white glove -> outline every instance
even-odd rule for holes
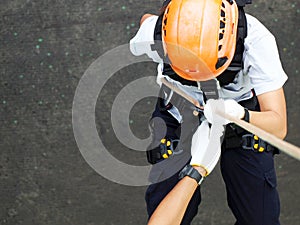
[[[223,126],[219,126],[219,130],[215,130],[216,126],[210,129],[207,120],[203,121],[194,134],[192,140],[191,152],[192,158],[190,164],[193,166],[200,166],[205,169],[207,173],[206,176],[209,175],[216,165],[219,159],[221,152],[221,147],[220,136],[224,130]],[[210,134],[211,131],[215,132]],[[212,139],[209,138],[212,137]]]
[[[212,99],[208,100],[204,107],[204,114],[207,119],[209,123],[214,123],[220,125],[225,125],[232,122],[218,115],[218,112],[223,113],[232,117],[239,118],[237,119],[241,119],[244,117],[245,113],[244,107],[243,107],[238,103],[234,100],[230,99],[226,100],[221,99],[213,100],[215,99]]]

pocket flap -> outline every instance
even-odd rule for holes
[[[276,176],[275,169],[273,169],[265,173],[265,178],[267,183],[273,188],[277,187],[277,180]]]

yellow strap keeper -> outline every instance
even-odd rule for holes
[[[166,143],[166,139],[161,139],[161,143],[164,144]]]

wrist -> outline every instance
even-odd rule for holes
[[[250,114],[247,108],[244,108],[244,115],[241,119],[249,123],[250,121]]]
[[[193,165],[193,168],[197,170],[203,178],[204,177],[207,175],[207,173],[206,169],[202,168],[204,167],[198,166]]]
[[[189,165],[187,165],[180,171],[179,176],[179,180],[180,180],[187,176],[195,180],[198,184],[199,185],[203,182],[204,178],[205,177],[201,175],[197,169],[196,169],[192,166],[188,164]]]

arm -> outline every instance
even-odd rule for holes
[[[177,183],[177,184],[162,201],[156,209],[149,220],[148,225],[179,225],[183,217],[190,200],[192,197],[198,185],[195,179],[186,176]],[[197,169],[200,174],[204,177],[207,171],[200,167],[193,167]]]
[[[283,88],[279,88],[278,90],[266,92],[257,96],[260,106],[261,112],[249,111],[249,122],[255,126],[260,128],[271,134],[272,134],[282,139],[284,138],[287,132],[286,104],[284,95]],[[215,100],[209,99],[204,107],[204,113],[207,119],[211,123],[220,123],[227,124],[232,122],[228,120],[219,116],[218,117],[218,112],[224,113],[229,116],[241,119],[245,118],[245,112],[244,108],[238,103],[234,100],[230,99],[225,100],[221,99]]]
[[[144,21],[148,18],[152,16],[154,16],[154,14],[144,14],[141,18],[140,23],[140,27]]]
[[[272,134],[273,134],[279,138],[283,139],[286,135],[287,131],[287,124],[286,105],[284,93],[283,88],[262,94],[258,96],[258,100],[261,108],[261,112],[249,111],[250,115],[250,123]]]

